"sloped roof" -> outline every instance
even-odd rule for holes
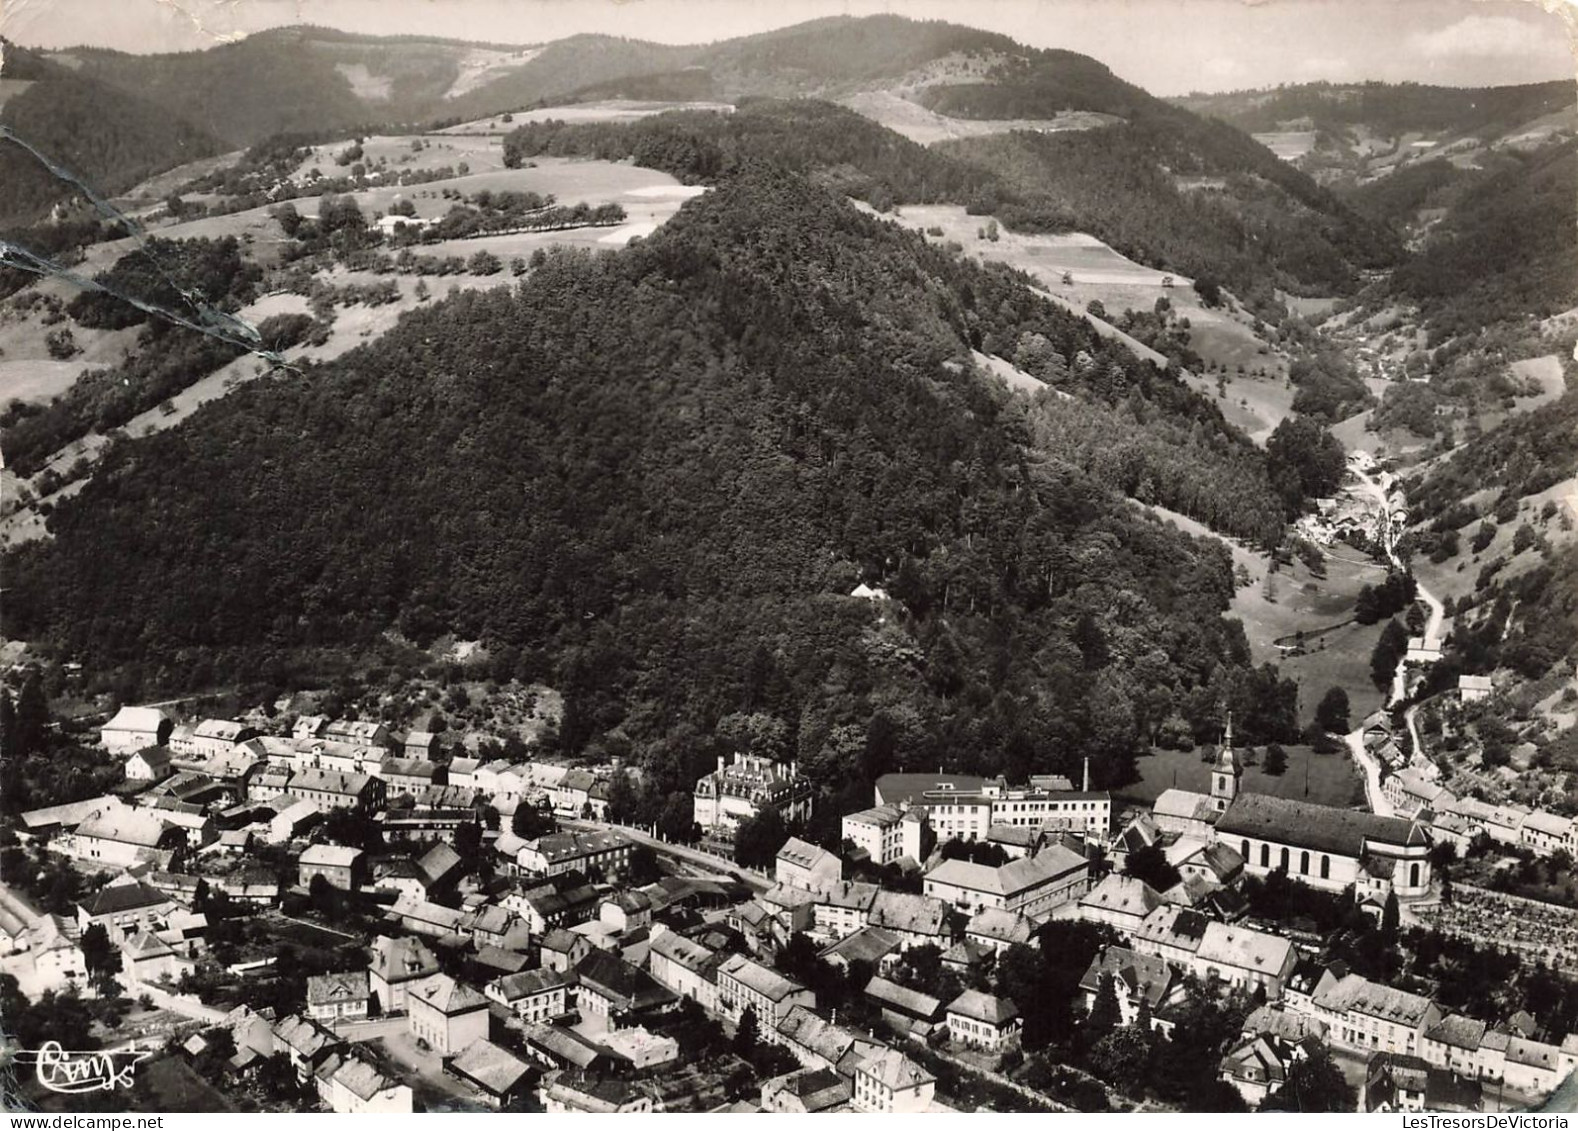
[[[948,907],[942,901],[922,895],[882,890],[878,892],[868,912],[868,924],[898,931],[927,935],[941,935]]]
[[[1313,850],[1357,857],[1361,855],[1366,841],[1393,846],[1426,845],[1427,839],[1419,824],[1408,820],[1259,794],[1239,794],[1216,822],[1217,835],[1224,837],[1249,837]]]
[[[1015,1003],[1010,999],[973,990],[966,990],[946,1006],[947,1013],[954,1014],[1000,1026],[1018,1017],[1019,1011]]]
[[[876,976],[869,980],[864,991],[865,996],[882,1006],[892,1008],[906,1014],[928,1020],[934,1020],[941,1016],[942,1003],[939,999],[900,985],[884,977]]]
[[[486,1008],[487,1002],[479,992],[447,975],[439,972],[411,986],[409,992],[412,998],[420,1000],[447,1016],[451,1016]]]
[[[430,882],[437,882],[445,877],[462,864],[462,860],[456,851],[445,843],[438,843],[418,860],[418,866]]]
[[[575,977],[550,969],[525,970],[496,979],[491,984],[505,1001],[511,1003],[574,985]]]
[[[865,911],[871,908],[881,889],[877,884],[854,881],[844,881],[830,886],[817,894],[816,902],[820,905]]]
[[[594,949],[577,963],[576,972],[582,986],[604,991],[609,996],[622,1000],[629,1009],[638,1011],[659,1006],[677,1000],[677,996],[646,973],[615,955]]]
[[[372,1064],[352,1054],[333,1073],[332,1079],[363,1100],[369,1100],[378,1093],[400,1087],[400,1081],[389,1077]]]
[[[1432,1006],[1430,999],[1369,981],[1356,973],[1347,975],[1317,988],[1312,998],[1316,1005],[1335,1013],[1348,1011],[1415,1026],[1422,1021]]]
[[[889,1090],[902,1091],[923,1086],[936,1080],[935,1076],[896,1050],[889,1049],[868,1058],[857,1066],[857,1072],[867,1075]]]
[[[333,867],[351,867],[363,854],[362,849],[324,843],[318,843],[310,846],[302,852],[299,858],[299,865]]]
[[[1162,896],[1142,880],[1132,876],[1114,873],[1107,876],[1092,890],[1079,900],[1080,906],[1104,910],[1141,917],[1147,916],[1164,902]]]
[[[1019,913],[997,908],[988,908],[980,911],[970,920],[966,928],[966,935],[976,935],[997,941],[1024,944],[1029,942],[1036,928],[1029,918]]]
[[[172,720],[164,710],[155,707],[123,706],[100,730],[157,732],[161,725]]]
[[[166,895],[139,881],[127,883],[111,884],[99,889],[80,905],[91,918],[166,904],[172,902]]]
[[[77,826],[76,835],[82,838],[93,838],[148,848],[156,848],[165,837],[168,826],[164,820],[149,813],[125,808],[116,808],[93,812]]]
[[[531,1065],[501,1047],[483,1039],[468,1045],[451,1063],[452,1070],[474,1081],[495,1095],[503,1095],[515,1088],[526,1075],[533,1070]]]
[[[345,1002],[363,1001],[370,997],[369,976],[366,970],[322,974],[309,977],[307,981],[306,1000],[309,1005],[321,1005]]]
[[[776,861],[809,870],[831,862],[837,865],[837,858],[831,853],[796,837],[790,837],[780,849],[776,857]]]
[[[1197,953],[1198,960],[1268,974],[1278,973],[1284,969],[1295,952],[1291,940],[1241,926],[1212,922],[1207,927]]]
[[[864,961],[874,965],[886,956],[899,948],[902,940],[896,934],[879,927],[867,926],[828,946],[820,952],[819,957],[825,958],[836,956],[848,961]]]
[[[729,957],[718,969],[720,979],[726,975],[769,1000],[780,1001],[789,995],[804,989],[799,983],[743,955],[736,954]]]
[[[438,970],[438,963],[434,954],[421,939],[409,936],[399,937],[379,936],[371,946],[372,958],[371,969],[387,982],[398,982],[430,975]]]
[[[1458,1014],[1450,1014],[1425,1033],[1426,1038],[1446,1045],[1476,1052],[1481,1046],[1487,1027],[1484,1022]]]
[[[661,956],[688,970],[699,971],[703,965],[715,956],[716,952],[701,944],[671,931],[667,931],[651,939],[650,948],[651,952]]]

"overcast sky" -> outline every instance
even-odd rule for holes
[[[57,47],[87,44],[138,52],[192,50],[275,26],[306,23],[379,34],[419,34],[520,44],[538,43],[578,32],[600,32],[674,43],[706,42],[775,28],[826,15],[890,12],[921,18],[939,18],[1004,32],[1031,46],[1067,48],[1093,56],[1130,81],[1163,95],[1322,80],[1415,81],[1459,86],[1498,85],[1573,77],[1575,66],[1567,23],[1574,10],[1563,0],[1548,0],[1550,13],[1531,0],[1162,0],[685,0],[0,0],[0,33],[26,46]]]

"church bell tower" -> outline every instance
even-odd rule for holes
[[[1218,813],[1225,811],[1238,794],[1242,772],[1242,766],[1234,749],[1231,713],[1229,713],[1222,744],[1212,770],[1211,795]]]

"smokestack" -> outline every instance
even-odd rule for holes
[[[721,754],[717,756],[717,772],[721,775],[725,769],[725,757]]]
[[[1090,760],[1088,754],[1083,760],[1083,768],[1082,791],[1089,792],[1091,788],[1090,775]]]

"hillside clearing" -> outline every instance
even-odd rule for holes
[[[1363,780],[1350,760],[1342,754],[1317,755],[1306,745],[1286,745],[1287,771],[1276,777],[1264,773],[1261,757],[1245,767],[1241,783],[1241,792],[1302,800],[1344,809],[1363,802]],[[1173,788],[1203,793],[1210,792],[1211,761],[1203,759],[1202,749],[1186,751],[1155,750],[1137,759],[1139,780],[1114,790],[1120,800],[1150,806],[1163,791]]]
[[[866,91],[839,100],[840,104],[873,121],[922,145],[928,145],[938,141],[990,135],[1020,130],[1035,132],[1057,132],[1098,128],[1123,121],[1115,115],[1082,111],[1065,111],[1051,118],[1037,119],[962,119],[941,115],[889,91]]]

